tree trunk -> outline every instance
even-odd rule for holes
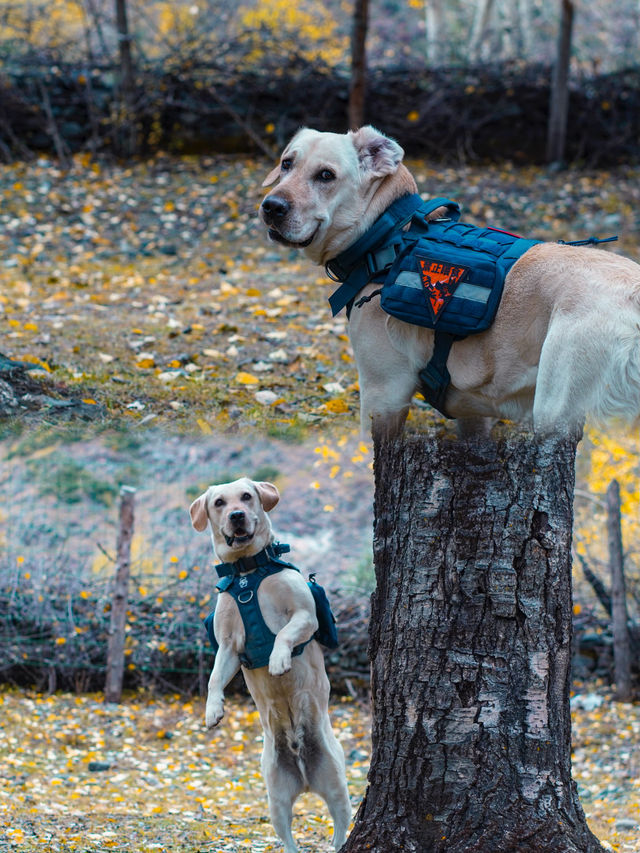
[[[568,117],[569,93],[569,78],[574,7],[572,0],[562,0],[561,9],[561,19],[558,43],[558,51],[552,79],[550,108],[547,139],[547,163],[563,163],[565,156],[566,132]]]
[[[616,689],[616,698],[621,701],[628,701],[631,697],[631,655],[625,580],[624,575],[624,562],[621,525],[620,492],[618,481],[613,480],[608,487],[606,496],[607,510],[607,523],[611,585],[611,611],[614,647],[614,674]]]
[[[128,25],[127,0],[115,0],[116,24],[119,52],[119,92],[120,98],[118,119],[119,135],[119,153],[126,157],[132,156],[136,151],[135,92],[135,83],[131,44],[131,38]]]
[[[108,638],[107,665],[105,688],[105,702],[120,702],[122,691],[124,669],[126,629],[126,614],[128,603],[128,593],[130,573],[130,554],[134,525],[134,507],[135,489],[127,486],[121,486],[120,496],[119,527],[117,545],[117,562],[110,618],[110,626]]]
[[[445,39],[444,10],[442,0],[427,0],[425,7],[426,51],[426,58],[428,67],[436,67],[445,63],[446,57],[445,52],[446,48]]]
[[[477,438],[458,440],[437,431],[376,445],[374,554],[377,579],[370,624],[373,718],[373,748],[368,790],[343,853],[536,853],[593,853],[603,850],[587,826],[571,777],[569,696],[571,653],[571,549],[575,440],[537,438],[514,430],[494,440]]]
[[[489,26],[494,4],[494,0],[478,0],[470,37],[469,57],[471,62],[477,62],[488,59],[490,55],[489,40]]]
[[[352,66],[349,95],[348,115],[349,129],[356,130],[364,124],[367,69],[366,52],[366,40],[368,28],[368,14],[369,0],[355,0],[354,4],[353,23],[351,42],[351,52]]]

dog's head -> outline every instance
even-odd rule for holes
[[[265,179],[263,187],[278,181],[277,186],[263,199],[259,213],[271,239],[286,246],[303,249],[314,262],[323,264],[354,243],[394,199],[416,190],[415,182],[401,162],[404,152],[396,142],[369,125],[357,131],[345,134],[325,133],[306,128],[299,131],[287,146],[278,165]]]
[[[193,526],[199,532],[204,531],[209,523],[211,527],[214,550],[219,559],[224,562],[233,562],[238,559],[256,554],[273,541],[273,535],[270,521],[267,514],[279,501],[279,493],[275,485],[267,482],[255,482],[245,477],[229,483],[211,486],[190,505],[190,514]]]

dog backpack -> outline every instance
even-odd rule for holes
[[[318,628],[313,637],[322,645],[329,649],[333,649],[337,648],[339,644],[336,621],[332,611],[327,597],[324,588],[318,584],[315,578],[315,572],[309,575],[308,585],[314,598],[316,609],[316,614],[318,621]]]
[[[250,669],[267,666],[276,636],[266,625],[259,606],[257,592],[263,578],[287,568],[299,571],[294,565],[279,559],[282,553],[287,553],[290,549],[287,544],[274,543],[252,557],[244,558],[232,563],[224,563],[216,565],[216,571],[221,578],[216,587],[219,591],[229,592],[235,598],[245,629],[245,647],[240,656],[242,665]],[[319,626],[312,638],[329,648],[336,648],[338,644],[336,623],[325,592],[312,575],[307,583],[314,599]],[[215,608],[203,622],[215,654],[219,647],[214,631]],[[308,643],[301,643],[292,650],[292,656],[300,655]]]
[[[446,368],[448,353],[454,341],[486,330],[494,320],[500,302],[507,273],[524,252],[540,241],[527,239],[493,228],[482,228],[459,221],[461,207],[455,202],[441,197],[424,203],[419,195],[410,195],[397,200],[355,244],[327,264],[327,274],[343,283],[330,297],[333,315],[346,306],[348,310],[379,294],[383,310],[402,321],[432,329],[436,332],[432,360],[420,373],[426,400],[443,413],[444,398],[450,377]],[[382,283],[381,290],[359,302],[355,302],[357,294],[369,282]],[[447,216],[428,221],[428,216],[439,207],[447,208]]]

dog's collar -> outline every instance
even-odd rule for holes
[[[419,194],[409,194],[396,200],[356,242],[325,265],[326,274],[335,281],[342,282],[341,286],[328,297],[333,317],[343,308],[353,301],[362,288],[388,270],[404,245],[402,230],[417,213],[423,219],[439,207],[447,205],[453,216],[459,215],[460,208],[456,203],[444,198],[439,198],[424,202]]]
[[[230,563],[220,563],[215,566],[216,572],[220,578],[229,577],[233,577],[253,571],[258,568],[267,566],[272,563],[276,563],[279,569],[291,565],[279,559],[281,555],[290,551],[290,545],[282,543],[272,543],[254,555],[238,559],[237,561]]]

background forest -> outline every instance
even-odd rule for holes
[[[354,8],[347,2],[304,2],[293,5],[277,0],[238,4],[227,2],[141,2],[102,0],[0,3],[0,155],[6,159],[48,149],[64,162],[74,150],[147,154],[161,149],[181,153],[257,151],[273,155],[300,124],[328,129],[342,125],[349,96]],[[552,65],[556,57],[559,8],[571,13],[573,44],[569,85],[572,116],[567,135],[568,159],[605,166],[636,159],[640,109],[637,59],[640,14],[635,0],[612,4],[542,0],[466,0],[389,2],[371,4],[367,44],[369,91],[366,119],[401,138],[406,151],[443,160],[475,158],[543,162]]]
[[[268,245],[256,222],[262,181],[290,134],[302,124],[344,132],[352,77],[354,4],[348,2],[85,0],[0,1],[0,598],[1,761],[0,822],[8,834],[4,850],[102,850],[123,845],[112,823],[126,821],[135,850],[276,850],[264,807],[254,813],[260,732],[255,713],[239,698],[218,741],[200,731],[202,695],[211,661],[200,621],[213,605],[213,557],[208,536],[197,537],[189,524],[187,506],[208,484],[244,474],[277,482],[283,497],[272,518],[279,538],[292,544],[292,560],[328,588],[340,623],[342,647],[327,658],[355,806],[363,790],[367,759],[367,620],[371,587],[372,453],[358,433],[358,380],[343,318],[329,317],[329,282],[299,256]],[[402,142],[422,194],[455,197],[469,219],[547,240],[619,235],[611,249],[640,261],[640,2],[521,0],[378,0],[369,4],[365,118]],[[640,813],[639,706],[612,701],[614,671],[607,492],[618,481],[634,696],[640,667],[640,444],[637,431],[602,431],[589,424],[579,452],[574,553],[574,771],[589,820],[611,849],[637,852]],[[126,704],[105,708],[98,693],[104,680],[118,522],[118,495],[122,484],[137,490],[125,656]],[[570,5],[573,19],[565,158],[549,168],[546,147],[550,100],[561,13]],[[326,822],[312,801],[302,814],[308,850],[328,850]],[[418,397],[410,424],[418,428],[434,418]],[[101,825],[88,818],[95,803]],[[213,796],[208,773],[220,784]]]

